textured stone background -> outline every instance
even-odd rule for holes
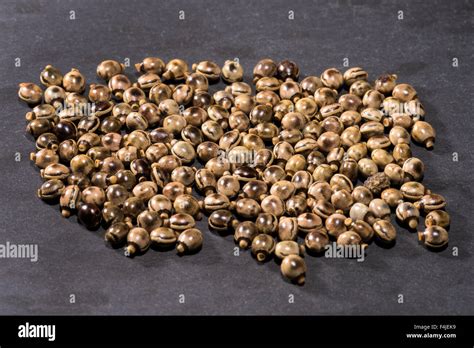
[[[469,1],[315,1],[268,1],[192,1],[0,1],[1,150],[0,155],[0,243],[38,243],[39,261],[0,259],[0,314],[473,314],[472,155],[472,115],[473,3]],[[209,232],[204,221],[205,245],[199,255],[179,257],[174,252],[160,253],[151,251],[132,260],[104,246],[101,232],[88,232],[73,219],[62,219],[57,207],[44,204],[34,196],[41,181],[37,171],[27,158],[35,145],[25,133],[24,113],[29,109],[17,99],[17,83],[24,81],[38,82],[39,73],[46,64],[53,64],[65,72],[75,66],[85,73],[88,82],[96,81],[95,68],[102,59],[129,59],[134,63],[149,55],[156,55],[167,60],[178,56],[192,63],[209,58],[221,64],[227,59],[238,57],[246,70],[247,82],[254,64],[261,58],[293,59],[300,65],[303,75],[318,74],[332,65],[343,70],[343,58],[348,57],[351,66],[364,66],[372,79],[385,72],[397,72],[400,81],[414,84],[426,108],[427,118],[439,132],[435,147],[431,153],[415,145],[413,153],[425,161],[427,169],[424,182],[429,188],[446,196],[452,220],[449,249],[433,254],[418,245],[416,235],[400,228],[397,246],[387,250],[371,245],[365,262],[307,257],[308,270],[306,286],[297,287],[282,280],[275,261],[260,265],[246,252],[234,257],[232,236],[222,237]],[[451,247],[459,247],[459,257],[452,257]],[[179,10],[185,10],[185,21],[178,21]],[[76,304],[69,304],[69,294],[76,294]],[[178,304],[179,294],[185,294],[186,304]],[[453,56],[459,58],[459,68],[452,67]],[[21,68],[14,67],[15,57],[21,57]],[[22,161],[14,162],[15,152],[22,153]],[[289,293],[295,295],[295,304],[288,304]],[[459,162],[452,162],[452,152],[458,152]],[[404,304],[397,304],[398,294],[404,294]],[[69,20],[70,10],[75,11],[76,20]],[[295,20],[288,20],[289,10],[294,11]],[[396,19],[401,9],[405,19]],[[130,67],[126,73],[136,76]]]

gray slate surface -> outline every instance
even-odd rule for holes
[[[38,243],[39,261],[0,259],[0,314],[354,314],[474,314],[473,288],[472,159],[472,115],[473,3],[469,1],[321,1],[313,2],[291,1],[193,1],[12,1],[0,0],[1,151],[0,156],[0,243]],[[434,152],[415,146],[414,153],[426,162],[425,185],[446,196],[452,220],[449,249],[434,254],[418,245],[416,235],[400,228],[397,246],[387,250],[372,245],[365,262],[306,257],[309,268],[305,287],[297,287],[282,280],[275,261],[260,266],[246,251],[238,257],[233,255],[234,244],[231,235],[224,238],[208,231],[204,222],[205,246],[199,254],[180,258],[173,252],[151,252],[131,260],[103,245],[101,232],[89,232],[75,222],[75,218],[62,219],[57,207],[42,203],[34,195],[41,182],[37,171],[27,158],[35,145],[25,133],[24,113],[29,109],[17,99],[17,83],[37,79],[45,64],[53,64],[65,72],[74,66],[84,72],[89,82],[96,81],[95,68],[102,59],[129,59],[133,64],[150,55],[157,55],[166,60],[179,56],[191,63],[206,59],[218,62],[238,57],[246,70],[247,81],[255,63],[265,57],[296,60],[304,75],[319,74],[326,68],[333,66],[343,69],[343,59],[348,56],[351,66],[365,66],[372,79],[385,72],[397,72],[401,81],[414,84],[427,110],[427,118],[439,132]],[[185,21],[178,21],[178,10],[185,10]],[[459,58],[459,68],[452,68],[452,57]],[[453,246],[459,247],[459,257],[451,256]],[[76,294],[76,304],[69,304],[69,294]],[[22,161],[14,162],[15,152],[22,153]],[[15,69],[14,60],[21,57],[22,66]],[[288,304],[289,293],[295,295],[295,304]],[[294,10],[295,20],[288,20],[288,10]],[[452,162],[452,152],[458,152],[459,162]],[[76,12],[76,20],[68,20],[71,9]],[[185,294],[185,305],[178,302],[179,294]],[[404,11],[404,20],[397,20],[398,10]],[[404,304],[397,303],[399,293],[404,295]],[[127,74],[136,76],[130,67]]]

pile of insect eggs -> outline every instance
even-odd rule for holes
[[[447,246],[450,217],[445,211],[446,201],[441,195],[433,193],[421,183],[425,167],[420,159],[412,156],[411,141],[432,149],[436,132],[424,119],[425,112],[412,85],[397,82],[397,75],[382,75],[371,84],[363,68],[351,68],[343,73],[334,68],[327,69],[319,76],[308,76],[300,81],[298,64],[288,60],[277,63],[270,59],[259,60],[253,71],[253,87],[243,81],[244,71],[237,61],[226,61],[222,67],[211,61],[202,61],[189,67],[182,59],[173,59],[166,64],[159,58],[149,57],[134,65],[139,75],[135,83],[124,74],[124,65],[114,60],[103,61],[97,68],[97,74],[104,84],[91,84],[85,96],[86,80],[79,70],[73,69],[64,75],[50,64],[39,74],[42,86],[32,83],[20,83],[18,96],[34,108],[26,114],[28,132],[35,138],[37,152],[30,155],[45,180],[37,195],[44,200],[59,201],[62,216],[77,214],[78,221],[90,229],[106,228],[105,240],[115,247],[125,247],[127,256],[143,253],[152,245],[165,249],[176,248],[178,253],[194,253],[202,247],[203,234],[195,225],[204,212],[208,217],[209,229],[233,234],[239,248],[249,249],[260,263],[273,257],[280,262],[282,275],[296,284],[304,284],[306,269],[303,254],[321,254],[330,243],[341,245],[357,245],[365,249],[373,240],[386,245],[394,244],[397,233],[389,218],[393,211],[399,223],[418,232],[419,242],[431,250]],[[209,86],[222,80],[227,84],[225,89],[210,93]],[[420,216],[425,216],[423,227],[419,226]],[[199,195],[192,195],[193,186]]]

